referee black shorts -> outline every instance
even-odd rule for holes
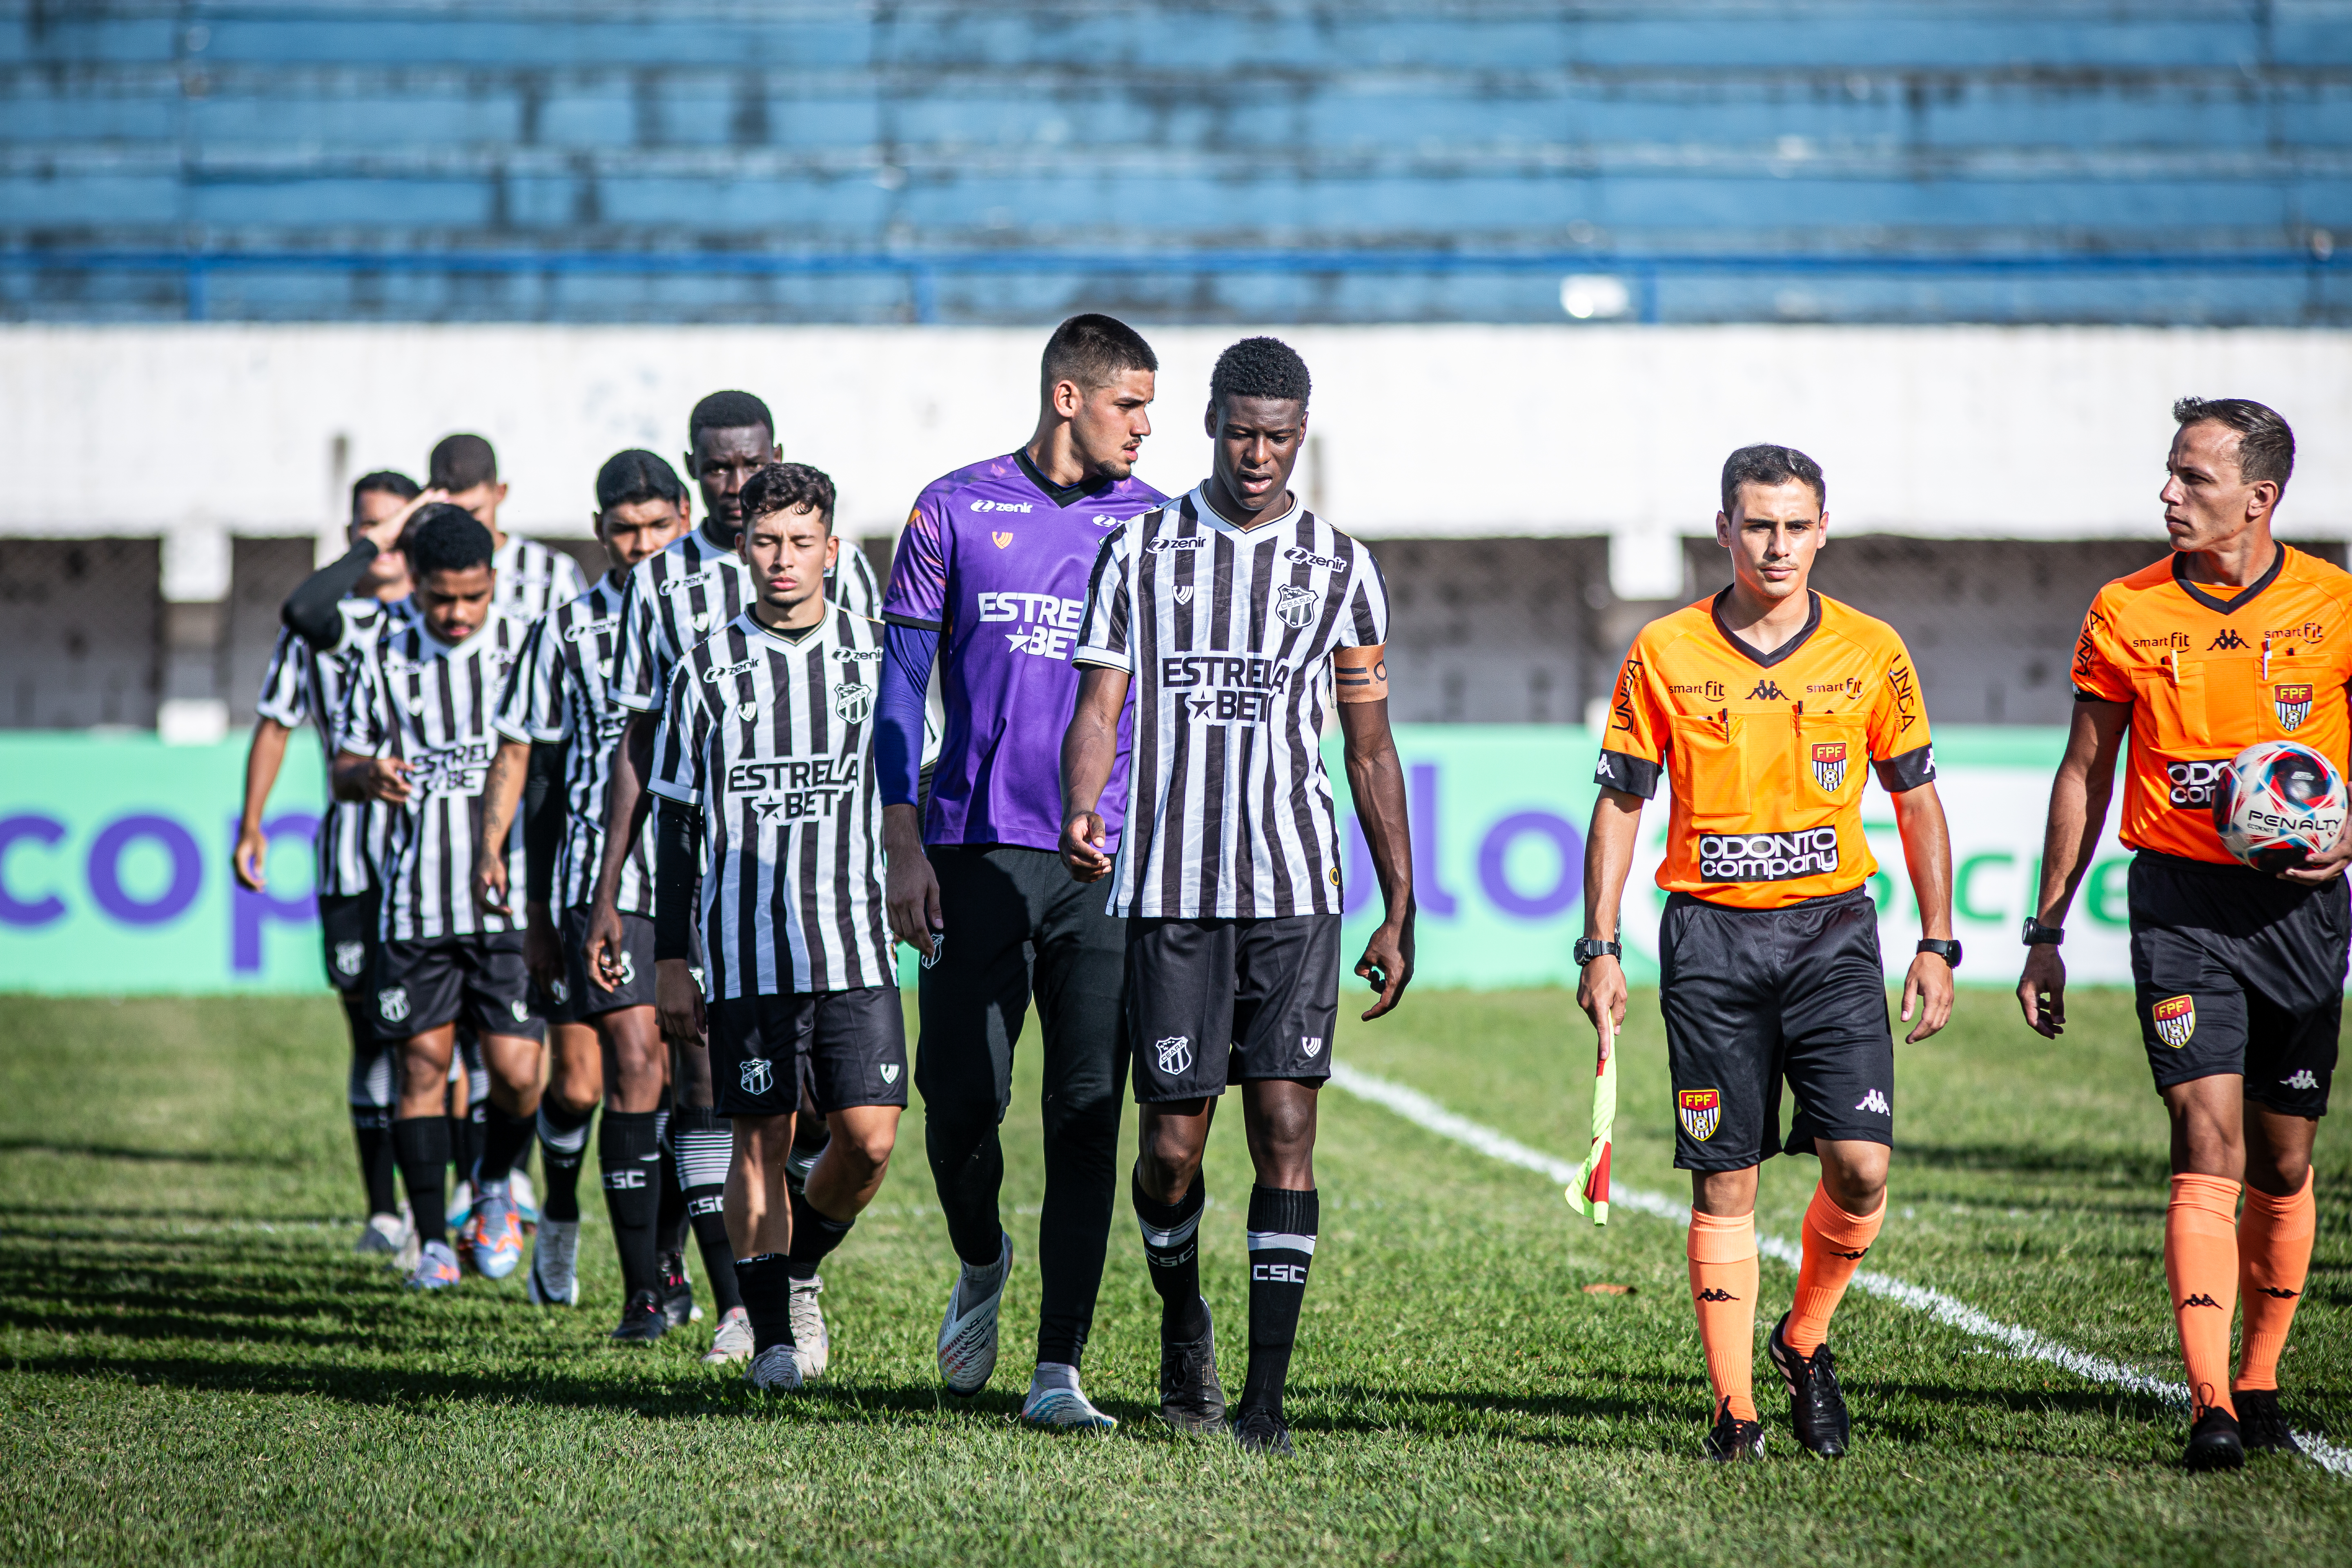
[[[1230,1082],[1281,1078],[1318,1083],[1328,1076],[1337,1019],[1341,917],[1332,913],[1283,917],[1200,920],[1138,918],[1128,921],[1126,943],[1134,1086],[1138,1103],[1167,1103],[1221,1096]]]
[[[1729,909],[1679,893],[1671,896],[1661,924],[1661,994],[1677,1121],[1675,1166],[1691,1171],[1749,1169],[1777,1152],[1813,1152],[1816,1138],[1892,1144],[1893,1048],[1874,903],[1860,888],[1778,910]],[[1798,1103],[1785,1143],[1777,1137],[1783,1080]]]
[[[776,1117],[798,1111],[804,1078],[817,1111],[824,1114],[858,1106],[908,1106],[908,1077],[900,992],[887,985],[825,992],[735,998],[711,1002],[705,1010],[718,1116]]]
[[[2136,1005],[2158,1089],[2213,1075],[2241,1075],[2246,1098],[2285,1114],[2315,1118],[2325,1113],[2336,1055],[2347,960],[2347,891],[2343,879],[2308,889],[2233,863],[2224,866],[2141,850],[2128,868],[2128,907]]]

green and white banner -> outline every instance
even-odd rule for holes
[[[321,988],[309,840],[324,796],[317,752],[308,730],[294,737],[265,821],[272,839],[266,891],[238,889],[229,866],[241,796],[244,744],[166,748],[154,741],[37,732],[0,737],[0,989],[65,994],[277,992]],[[1421,984],[1484,987],[1574,983],[1569,948],[1582,928],[1582,848],[1593,797],[1594,737],[1581,727],[1414,725],[1398,731],[1414,840]],[[2063,737],[2058,730],[1944,728],[1936,738],[1942,793],[1952,830],[1960,934],[1970,949],[1962,981],[2007,987],[2020,962],[2015,932],[2038,871],[2044,804]],[[2127,983],[2124,850],[2109,837],[2069,921],[2068,969],[2077,982]],[[1872,783],[1864,816],[1882,873],[1874,881],[1890,975],[1902,973],[1918,930],[1890,804]],[[1622,928],[1633,978],[1653,979],[1660,896],[1652,880],[1664,845],[1664,796],[1650,805]],[[1369,854],[1349,821],[1348,932],[1358,945],[1379,916]],[[1328,755],[1345,810],[1346,786],[1336,739]]]

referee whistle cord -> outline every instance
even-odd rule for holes
[[[1853,1288],[1917,1311],[2018,1358],[2042,1362],[2093,1384],[2159,1400],[2186,1411],[2191,1403],[2188,1387],[2120,1362],[2078,1349],[2022,1326],[2001,1321],[1952,1296],[1874,1270],[1862,1269],[1853,1277]],[[1518,1142],[1499,1131],[1459,1115],[1415,1089],[1335,1061],[1330,1065],[1330,1086],[1382,1108],[1420,1127],[1503,1163],[1537,1173],[1565,1188],[1581,1181],[1582,1167]],[[1685,1226],[1690,1222],[1690,1208],[1662,1194],[1619,1184],[1612,1194],[1612,1203]],[[2352,1479],[2352,1452],[2315,1434],[2297,1432],[2296,1438],[2313,1462],[2339,1478]],[[1802,1264],[1801,1249],[1795,1242],[1759,1231],[1755,1236],[1759,1253],[1797,1270]]]

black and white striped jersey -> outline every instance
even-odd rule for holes
[[[1217,515],[1200,489],[1126,522],[1103,542],[1073,661],[1129,671],[1135,707],[1128,808],[1109,908],[1117,915],[1200,920],[1339,912],[1342,858],[1330,786],[1320,755],[1330,659],[1338,648],[1384,644],[1390,613],[1381,573],[1365,547],[1299,506],[1244,531]]]
[[[665,701],[671,672],[683,654],[746,611],[754,598],[748,565],[732,549],[719,549],[698,526],[632,570],[622,598],[623,644],[614,679],[614,700],[641,711],[659,711]],[[878,617],[881,595],[871,567],[854,542],[844,538],[825,588],[828,602],[860,617]]]
[[[894,949],[886,921],[878,787],[872,766],[875,707],[882,659],[882,625],[829,605],[826,619],[795,638],[766,629],[750,614],[738,616],[685,656],[673,677],[656,743],[650,790],[702,811],[704,847],[700,894],[707,995],[713,1000],[895,985]]]
[[[319,654],[292,629],[280,627],[263,681],[256,712],[293,730],[307,721],[314,725],[327,765],[331,769],[341,708],[354,667],[368,658],[374,639],[388,620],[401,614],[399,607],[368,597],[342,601],[343,638],[337,652]],[[336,802],[330,787],[316,837],[315,890],[322,896],[356,896],[372,889],[389,826],[388,816],[376,802]]]
[[[509,615],[530,626],[551,610],[578,597],[589,586],[575,559],[567,552],[554,550],[532,539],[511,533],[495,550],[492,563],[495,572],[494,604]]]
[[[495,721],[499,733],[509,740],[569,744],[565,759],[567,826],[555,873],[555,895],[563,909],[589,903],[604,850],[609,766],[632,711],[612,701],[609,689],[619,644],[621,586],[609,573],[582,595],[554,609],[531,627],[515,676],[509,680]],[[653,823],[649,816],[643,834],[624,863],[616,894],[619,911],[648,917],[652,911]]]
[[[520,929],[520,918],[477,910],[470,889],[487,773],[501,739],[493,723],[510,674],[520,660],[528,626],[493,606],[479,630],[455,647],[440,642],[420,619],[404,620],[383,636],[351,686],[339,728],[340,748],[361,754],[403,758],[411,764],[411,796],[404,805],[385,807],[392,826],[378,872],[383,896],[380,934],[386,940],[415,941]],[[509,887],[528,887],[522,832],[510,829],[508,848]]]

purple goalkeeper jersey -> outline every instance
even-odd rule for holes
[[[944,732],[932,777],[924,836],[927,844],[1003,844],[1048,849],[1057,848],[1061,826],[1059,762],[1062,739],[1075,705],[1080,672],[1070,663],[1102,542],[1128,519],[1161,505],[1161,494],[1134,477],[1089,488],[1056,488],[1018,451],[965,467],[934,482],[919,495],[898,545],[884,606],[885,621],[940,633]],[[1125,805],[1132,698],[1120,718],[1117,760],[1100,807],[1115,840]]]

